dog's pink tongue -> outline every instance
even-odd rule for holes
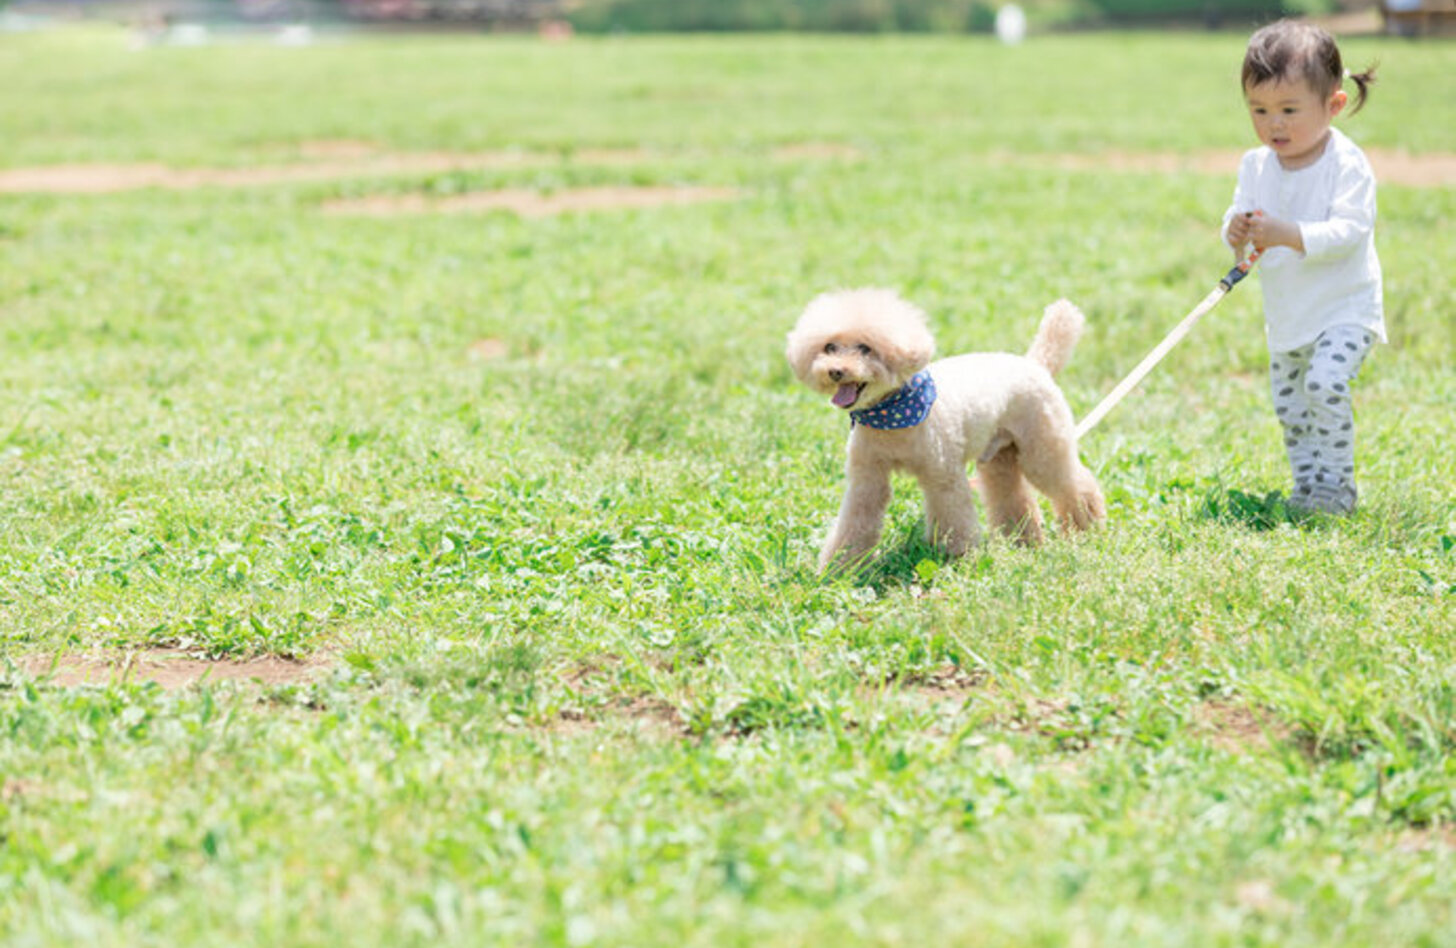
[[[858,397],[859,391],[858,385],[850,383],[843,383],[838,389],[832,399],[832,403],[838,407],[846,408],[852,405]]]

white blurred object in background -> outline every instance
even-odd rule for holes
[[[207,26],[197,23],[182,22],[171,25],[166,29],[165,40],[168,45],[190,47],[207,45],[211,39]]]
[[[1019,5],[1013,3],[1001,7],[996,14],[995,23],[995,31],[998,38],[1004,43],[1010,45],[1018,44],[1025,38],[1027,26],[1025,13]]]
[[[314,32],[309,24],[285,24],[277,33],[274,40],[277,45],[296,47],[311,45],[314,41]]]

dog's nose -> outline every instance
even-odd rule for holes
[[[839,382],[843,377],[843,371],[838,369],[831,369],[828,373],[830,379],[835,382]]]

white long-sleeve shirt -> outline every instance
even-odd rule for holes
[[[1305,249],[1303,255],[1288,247],[1269,247],[1259,264],[1269,351],[1286,352],[1308,345],[1330,326],[1348,324],[1364,327],[1385,342],[1382,277],[1373,237],[1376,214],[1376,181],[1365,154],[1345,135],[1333,127],[1324,152],[1312,165],[1293,171],[1283,169],[1276,154],[1266,146],[1250,150],[1243,156],[1232,204],[1224,216],[1222,232],[1226,244],[1228,227],[1235,214],[1254,210],[1298,224]]]

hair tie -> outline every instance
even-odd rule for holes
[[[1353,77],[1350,69],[1346,68],[1343,71],[1343,77],[1345,80],[1349,80]]]

